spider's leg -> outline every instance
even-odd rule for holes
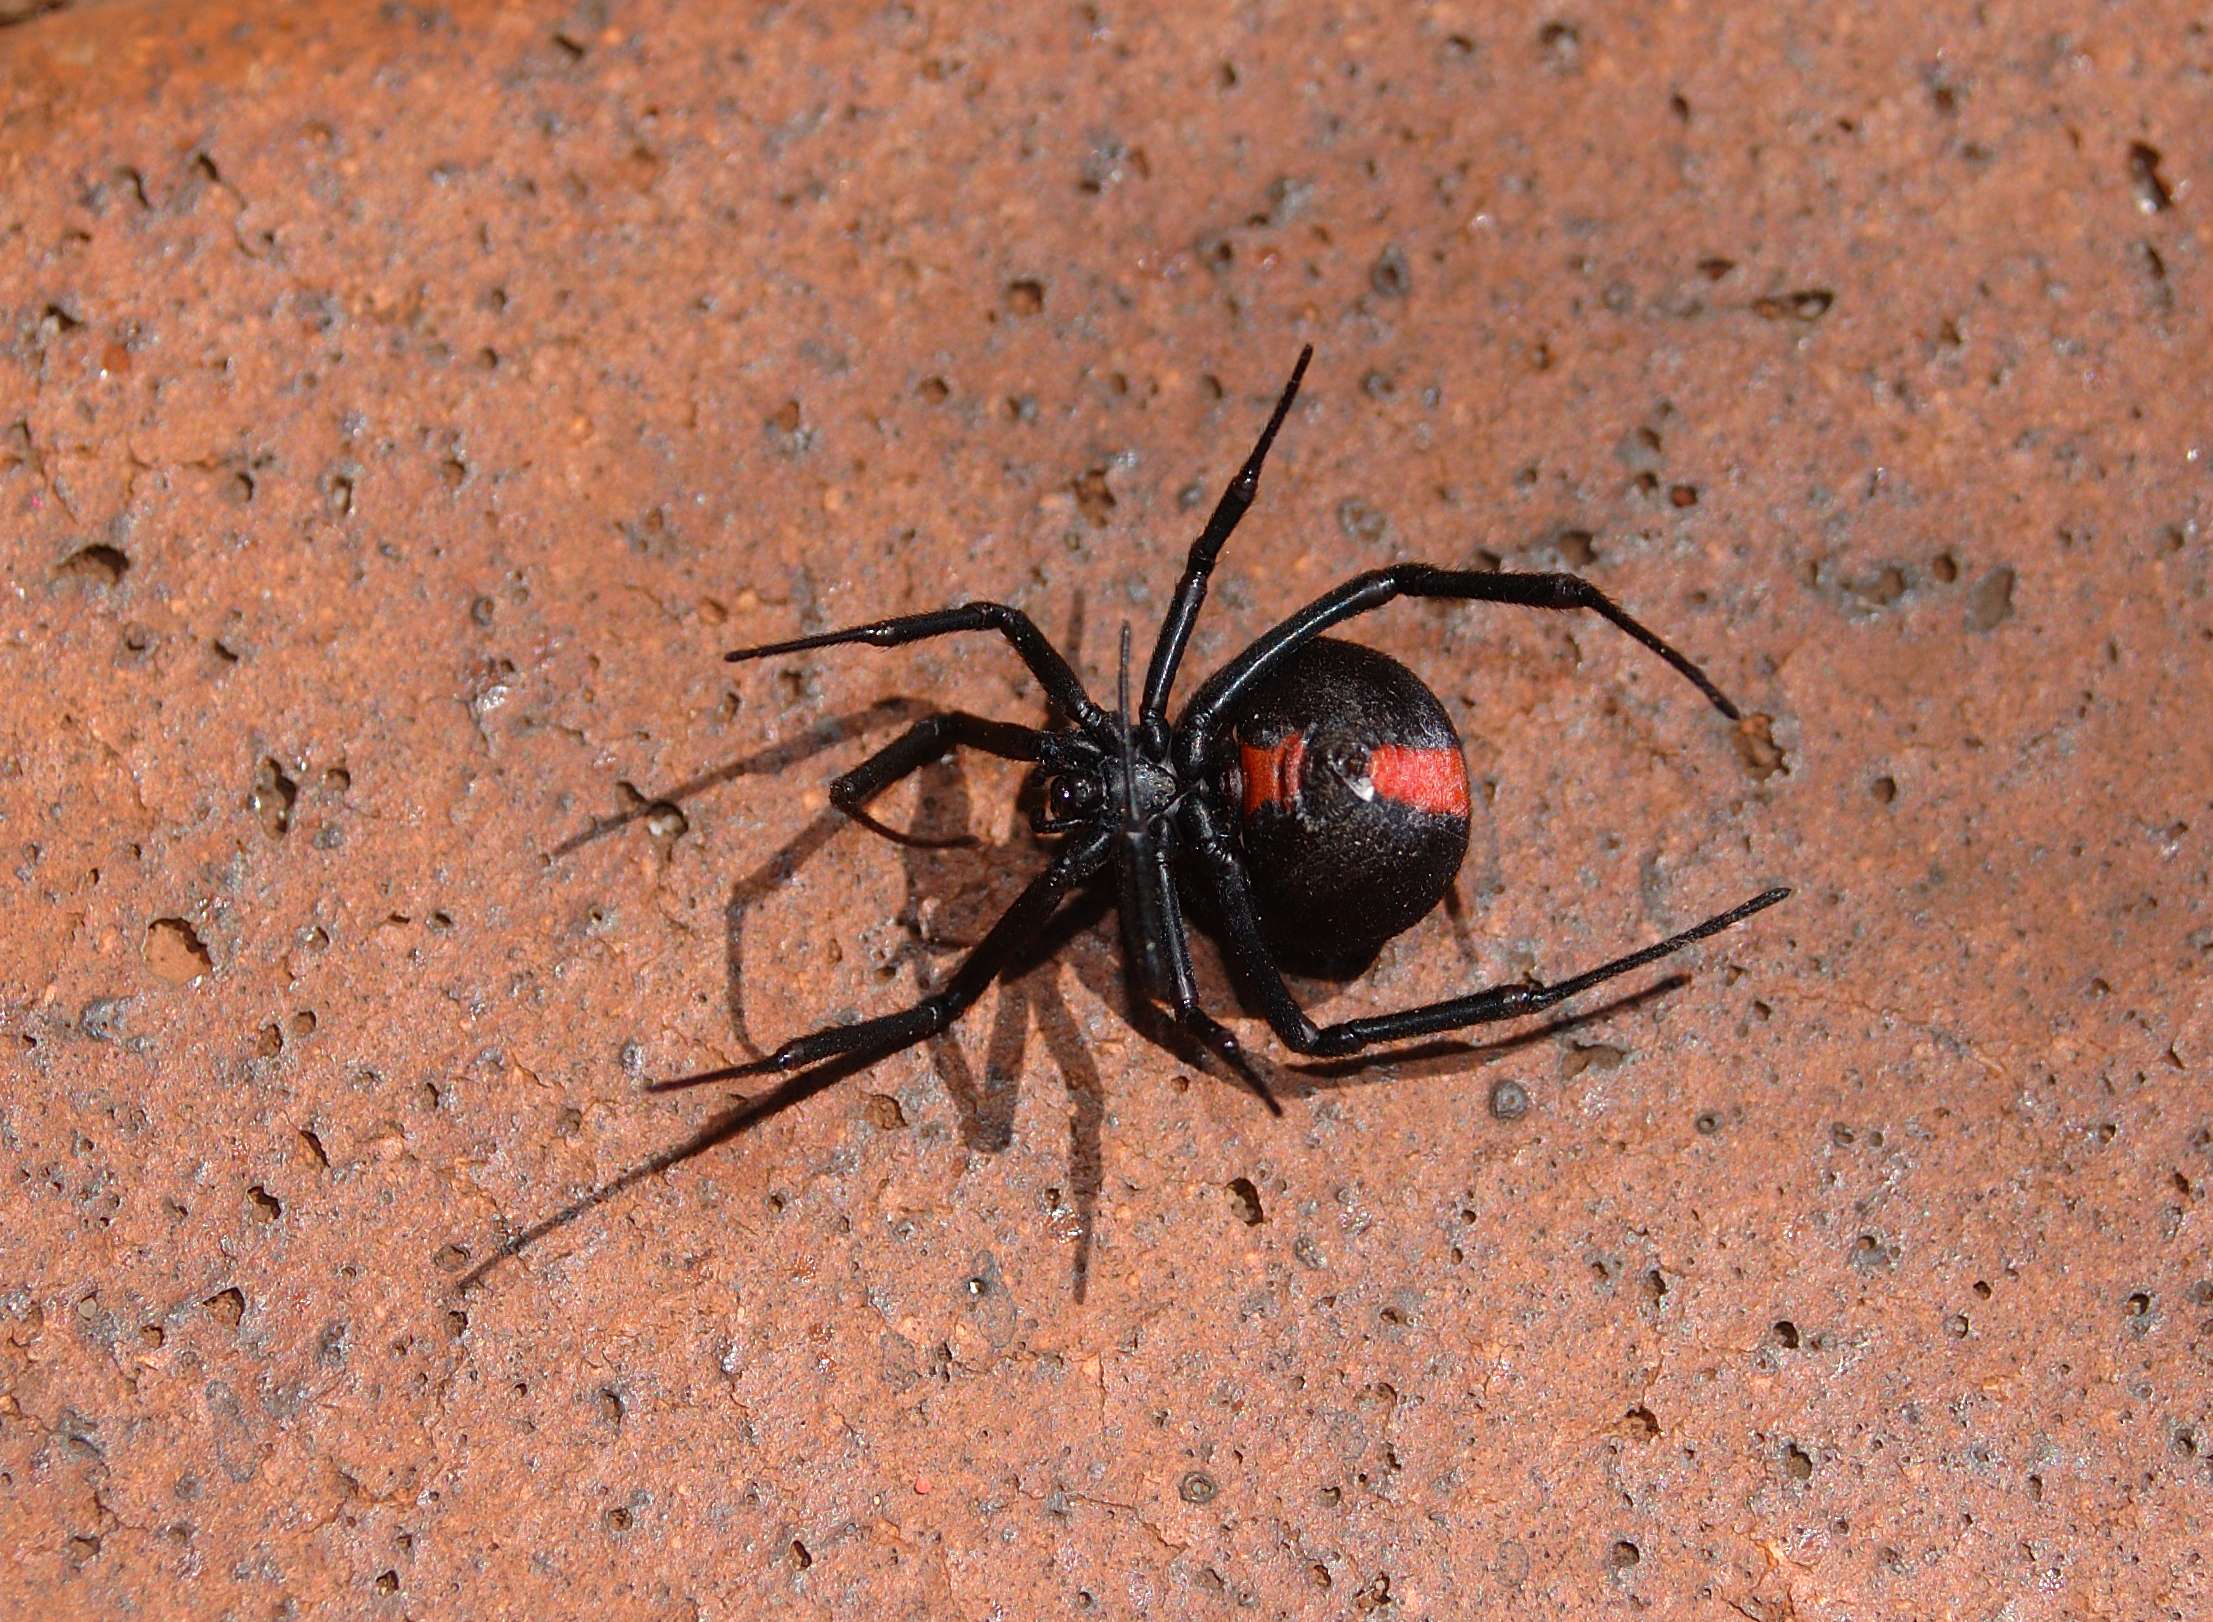
[[[1170,609],[1163,622],[1148,667],[1139,724],[1150,734],[1160,734],[1165,727],[1165,710],[1180,660],[1207,592],[1208,580],[1220,551],[1252,503],[1264,459],[1295,398],[1313,351],[1304,345],[1270,419],[1239,472],[1226,487],[1200,536],[1192,545]]]
[[[831,1027],[790,1040],[764,1059],[658,1085],[655,1091],[759,1074],[787,1072],[844,1055],[866,1054],[871,1063],[943,1030],[975,1001],[992,980],[1035,939],[1073,886],[1100,870],[1112,837],[1104,832],[1063,849],[1044,872],[1036,877],[963,960],[944,986],[905,1010]]]
[[[1320,597],[1266,633],[1204,683],[1177,724],[1178,768],[1195,776],[1214,752],[1218,730],[1242,693],[1289,654],[1337,624],[1403,596],[1483,601],[1556,610],[1588,609],[1602,616],[1659,656],[1698,689],[1718,711],[1731,720],[1741,719],[1739,710],[1691,660],[1630,615],[1589,582],[1570,574],[1454,570],[1410,562],[1361,574]]]
[[[1250,1061],[1234,1034],[1200,1009],[1188,940],[1172,874],[1164,858],[1159,865],[1160,893],[1164,900],[1159,925],[1173,1016],[1179,1026],[1218,1055],[1274,1115],[1281,1116],[1284,1109]]]
[[[1242,860],[1202,806],[1190,810],[1200,841],[1201,866],[1213,876],[1232,956],[1281,1040],[1295,1051],[1317,1057],[1339,1057],[1375,1043],[1427,1035],[1539,1013],[1608,980],[1643,967],[1728,928],[1789,897],[1788,888],[1773,889],[1682,932],[1563,981],[1548,985],[1516,984],[1491,988],[1406,1010],[1317,1027],[1293,998],[1265,943]]]
[[[1261,1004],[1263,1013],[1281,1041],[1296,1052],[1311,1053],[1318,1030],[1294,998],[1266,945],[1245,867],[1234,840],[1216,821],[1203,798],[1195,796],[1183,807],[1184,824],[1196,859],[1193,865],[1209,879],[1222,925],[1223,942],[1236,972]]]
[[[830,783],[830,803],[862,826],[900,844],[921,848],[942,848],[976,844],[975,836],[966,834],[937,838],[904,833],[879,821],[866,810],[867,803],[886,788],[957,746],[966,746],[1007,759],[1036,762],[1042,733],[1029,727],[954,711],[926,716],[898,738]]]
[[[1377,1043],[1440,1033],[1474,1025],[1502,1021],[1544,1011],[1599,984],[1666,957],[1691,944],[1729,928],[1789,897],[1790,889],[1776,887],[1688,929],[1565,980],[1546,985],[1515,984],[1495,987],[1397,1012],[1350,1020],[1320,1029],[1312,1051],[1319,1056],[1340,1056]]]
[[[898,617],[831,632],[730,651],[724,658],[737,662],[849,643],[889,648],[927,638],[964,631],[991,630],[1004,635],[1045,690],[1050,700],[1086,732],[1102,728],[1108,717],[1088,696],[1069,664],[1025,613],[1002,603],[984,601]]]

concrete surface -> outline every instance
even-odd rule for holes
[[[381,1615],[2201,1617],[2213,1610],[2213,1185],[2208,292],[2213,48],[2201,7],[2173,5],[966,7],[299,5],[10,6],[0,36],[0,813],[7,864],[0,1118],[0,1609],[12,1615]],[[1395,558],[1578,567],[1699,657],[1762,720],[1740,737],[1605,627],[1433,605],[1374,616],[1361,636],[1422,668],[1461,721],[1488,807],[1459,894],[1354,986],[1307,988],[1335,1016],[1588,964],[1779,882],[1797,899],[1680,960],[1690,977],[1576,1024],[1342,1072],[1281,1067],[1285,1119],[1130,1030],[1110,929],[1087,929],[956,1030],[597,1203],[458,1291],[515,1234],[717,1121],[745,1089],[644,1092],[941,976],[1038,862],[1003,765],[964,759],[885,799],[887,818],[985,841],[921,854],[837,825],[824,785],[930,702],[1035,720],[1039,701],[1004,650],[971,642],[725,667],[724,647],[982,593],[1027,605],[1105,688],[1118,623],[1155,621],[1183,547],[1305,339],[1319,358],[1195,644],[1201,668],[1337,577]],[[1208,999],[1278,1061],[1205,952]]]

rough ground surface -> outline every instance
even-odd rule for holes
[[[0,29],[0,788],[7,860],[0,1116],[0,1612],[136,1614],[1515,1615],[2201,1617],[2213,1609],[2213,1097],[2209,536],[2213,45],[2198,5],[1500,6],[903,9],[232,4],[65,7]],[[1460,893],[1354,986],[1308,988],[1334,1016],[1582,966],[1781,882],[1797,899],[1680,960],[1690,979],[1579,1024],[1342,1073],[1284,1068],[1285,1119],[1129,1030],[1109,932],[1087,931],[956,1029],[591,1209],[458,1292],[507,1237],[711,1123],[735,1091],[642,1092],[940,977],[1038,861],[1001,764],[961,760],[886,798],[891,820],[979,835],[981,848],[916,854],[837,823],[824,784],[926,702],[1038,717],[1012,658],[976,641],[725,667],[722,648],[978,592],[1023,603],[1107,686],[1116,626],[1154,621],[1202,505],[1238,461],[1302,339],[1320,356],[1195,646],[1203,666],[1335,578],[1395,558],[1578,567],[1699,656],[1763,722],[1741,737],[1604,626],[1433,605],[1378,614],[1360,634],[1423,669],[1462,722],[1488,806]],[[1207,952],[1208,999],[1273,1054]]]

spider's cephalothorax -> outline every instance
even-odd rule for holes
[[[1126,627],[1120,701],[1111,713],[1092,700],[1064,658],[1019,609],[980,601],[730,653],[734,661],[856,642],[885,648],[956,631],[992,630],[1005,637],[1043,687],[1059,718],[1046,730],[954,712],[930,716],[832,784],[832,802],[872,829],[902,839],[866,811],[873,796],[957,744],[1037,765],[1046,781],[1033,826],[1058,840],[1056,853],[939,989],[908,1009],[799,1036],[760,1060],[686,1080],[704,1081],[880,1058],[943,1029],[1040,935],[1074,890],[1112,885],[1135,994],[1166,1005],[1177,1023],[1252,1079],[1235,1037],[1199,1007],[1182,912],[1184,890],[1201,898],[1237,972],[1282,1042],[1300,1053],[1325,1056],[1536,1012],[1734,925],[1790,893],[1776,888],[1677,934],[1566,980],[1497,986],[1403,1011],[1316,1027],[1288,990],[1278,959],[1305,965],[1354,965],[1428,913],[1449,889],[1469,842],[1468,779],[1457,733],[1435,695],[1397,661],[1322,633],[1402,595],[1595,612],[1663,658],[1733,722],[1739,713],[1697,667],[1586,582],[1570,574],[1456,570],[1404,563],[1358,575],[1293,614],[1204,680],[1171,725],[1170,692],[1220,550],[1252,502],[1265,455],[1289,411],[1312,353],[1304,349],[1257,443],[1194,544],[1145,671],[1141,705],[1131,714]]]

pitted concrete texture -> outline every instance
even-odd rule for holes
[[[2209,535],[2213,35],[2196,5],[1018,7],[113,3],[0,12],[0,821],[10,882],[0,965],[0,1610],[12,1615],[1281,1616],[2203,1617],[2213,1613],[2213,1093]],[[1107,695],[1120,623],[1155,624],[1189,540],[1306,340],[1318,357],[1196,636],[1189,681],[1330,583],[1395,559],[1579,570],[1700,660],[1755,718],[1739,733],[1607,626],[1487,607],[1400,604],[1356,629],[1430,680],[1467,736],[1480,818],[1457,895],[1352,984],[1299,987],[1331,1019],[1584,968],[1780,883],[1793,900],[1536,1030],[1510,1026],[1354,1067],[1291,1063],[1200,942],[1202,994],[1267,1063],[1286,1114],[1131,1027],[1112,922],[1091,920],[946,1035],[627,1184],[762,1086],[646,1091],[937,985],[1041,862],[1011,764],[963,756],[883,797],[887,821],[979,843],[902,849],[841,821],[825,785],[933,704],[1038,722],[1040,696],[1002,644],[971,638],[725,666],[724,649],[982,595],[1025,606]],[[500,1247],[581,1198],[584,1208],[505,1260]]]

